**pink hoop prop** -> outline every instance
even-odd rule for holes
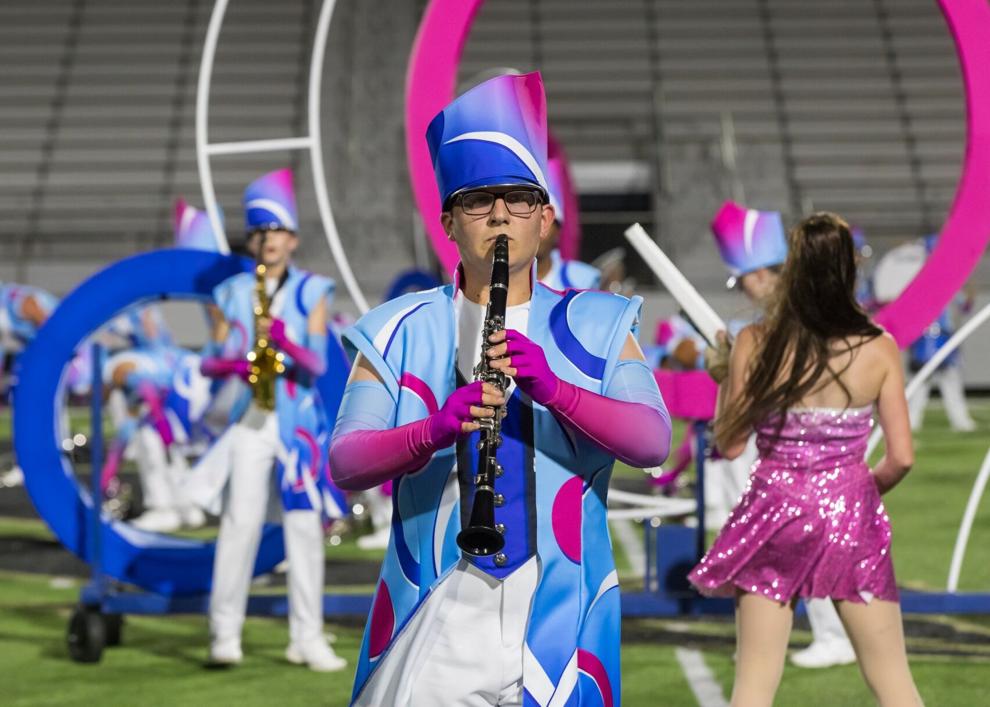
[[[558,246],[560,250],[561,256],[564,260],[573,260],[579,257],[581,234],[579,211],[580,207],[577,193],[575,189],[570,165],[563,147],[550,132],[548,136],[548,158],[558,158],[563,165],[563,182],[561,186],[563,193],[562,198],[564,202],[563,207],[567,217],[561,228]]]
[[[990,194],[990,72],[980,70],[990,65],[990,4],[985,0],[938,0],[954,39],[965,87],[967,114],[967,139],[963,167],[952,207],[936,248],[925,265],[898,299],[878,312],[877,320],[892,334],[902,348],[920,336],[926,326],[937,317],[970,276],[990,240],[990,222],[985,205]],[[439,224],[440,205],[427,145],[424,137],[429,121],[453,98],[458,64],[474,19],[484,0],[430,0],[413,46],[406,82],[406,149],[415,200],[443,269],[452,273],[457,261],[456,251]],[[565,257],[574,257],[573,242],[562,240],[561,247]]]
[[[970,276],[990,240],[990,221],[986,204],[990,193],[990,74],[985,70],[990,64],[990,5],[984,0],[938,0],[954,37],[965,89],[967,112],[967,141],[962,171],[953,204],[935,249],[922,269],[900,297],[878,313],[877,321],[885,327],[903,348],[919,337],[926,326],[935,320]]]

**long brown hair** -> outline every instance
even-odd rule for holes
[[[788,256],[773,295],[767,318],[762,326],[762,340],[758,343],[740,399],[718,418],[716,441],[719,446],[728,445],[746,434],[753,426],[790,408],[823,383],[822,376],[827,376],[841,387],[849,404],[852,396],[840,377],[849,364],[837,372],[829,364],[836,352],[832,349],[837,340],[845,344],[847,353],[882,333],[855,299],[854,291],[857,275],[853,242],[849,226],[841,217],[826,211],[808,216],[788,233]],[[778,421],[778,434],[783,421],[782,413]],[[864,337],[856,341],[849,341],[853,337]]]

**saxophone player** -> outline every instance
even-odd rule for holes
[[[248,248],[256,254],[256,271],[238,274],[220,284],[213,293],[217,308],[213,340],[225,356],[204,361],[203,372],[216,377],[236,375],[246,381],[241,399],[233,408],[242,412],[226,434],[231,436],[227,490],[217,542],[209,610],[211,663],[236,664],[242,660],[241,635],[251,577],[266,513],[273,470],[280,490],[286,551],[289,562],[288,577],[290,643],[285,658],[318,671],[341,670],[347,663],[328,646],[323,634],[323,515],[336,507],[324,472],[329,428],[314,381],[325,371],[327,356],[327,310],[335,287],[330,279],[295,268],[291,258],[298,245],[298,218],[291,171],[284,169],[261,176],[245,189],[244,203]]]
[[[357,705],[518,705],[550,702],[619,704],[619,598],[605,515],[608,480],[616,457],[635,466],[658,466],[668,454],[670,421],[652,375],[634,338],[641,300],[596,291],[557,292],[535,282],[536,254],[556,216],[548,200],[546,107],[541,76],[532,74],[491,78],[454,100],[430,124],[426,137],[435,168],[445,230],[462,258],[452,285],[399,297],[367,313],[344,335],[356,358],[331,443],[331,469],[338,487],[363,490],[393,479],[393,530],[360,653],[353,698]],[[493,524],[505,541],[492,554],[461,552],[455,538],[469,523],[477,475],[479,420],[493,417],[501,407]],[[482,340],[493,273],[493,250],[500,235],[508,238],[508,275],[504,328]],[[468,383],[482,356],[509,380],[504,394],[483,379]]]

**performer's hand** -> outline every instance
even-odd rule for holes
[[[550,404],[556,396],[560,379],[552,371],[541,348],[518,331],[512,330],[503,330],[493,334],[488,338],[492,344],[487,353],[492,367],[499,370],[514,379],[519,388],[536,402],[545,406]]]
[[[450,395],[440,410],[430,416],[430,439],[437,447],[444,448],[454,443],[456,439],[479,429],[478,419],[491,418],[495,413],[493,408],[505,404],[504,396],[491,384],[475,381],[456,390]]]
[[[267,321],[269,324],[268,337],[273,344],[278,348],[282,348],[288,339],[287,336],[285,322],[278,318],[268,320],[262,319],[258,321]]]
[[[729,361],[731,349],[731,345],[726,331],[719,331],[716,335],[717,343],[716,347],[707,347],[704,354],[705,369],[716,382],[720,384],[724,381],[728,374]]]

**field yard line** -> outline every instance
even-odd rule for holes
[[[640,577],[645,576],[646,566],[646,559],[642,534],[638,536],[633,522],[627,519],[617,519],[612,522],[615,537],[622,547],[632,570]]]
[[[728,707],[728,703],[723,694],[720,686],[709,667],[705,662],[700,650],[677,647],[675,651],[675,656],[700,707]]]

